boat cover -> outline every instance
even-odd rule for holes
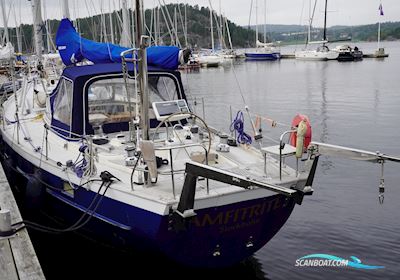
[[[56,35],[56,45],[62,59],[63,63],[67,66],[71,65],[86,59],[96,64],[101,63],[121,63],[121,52],[130,49],[121,46],[109,43],[101,43],[82,38],[78,33],[69,19],[63,18],[61,22]],[[177,69],[179,65],[179,48],[172,46],[154,46],[147,48],[147,53],[148,65],[164,69],[173,70]]]

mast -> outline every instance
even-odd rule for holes
[[[17,45],[18,53],[22,53],[22,42],[20,32],[20,27],[17,21],[17,16],[15,8],[15,4],[14,3],[13,10],[14,16],[16,29],[17,43]],[[21,16],[19,21],[21,22]],[[21,15],[21,13],[18,14]]]
[[[223,43],[223,33],[221,29],[223,28],[223,27],[222,21],[221,0],[219,0],[219,29],[218,27],[219,34],[220,48],[222,49],[224,48]]]
[[[309,42],[311,42],[311,29],[314,16],[317,2],[317,0],[314,1],[314,4],[312,9],[311,0],[309,2],[309,21],[308,30],[308,34],[306,42],[306,48]]]
[[[35,45],[35,52],[40,61],[42,57],[42,50],[43,40],[42,36],[43,36],[42,29],[42,25],[41,4],[41,0],[32,0],[31,2],[32,6],[33,22],[33,26]]]
[[[141,7],[142,0],[135,0],[136,12],[136,41],[139,46],[138,52],[139,66],[138,80],[139,84],[141,112],[140,110],[140,117],[142,132],[142,140],[149,140],[149,116],[148,111],[149,111],[148,88],[147,63],[147,52],[146,50],[148,38],[147,36],[142,36],[143,30],[143,20],[142,22],[143,11]]]
[[[160,0],[159,1],[160,8],[163,16],[163,17],[166,27],[170,36],[171,44],[172,44],[174,40],[174,36],[169,25],[170,25],[169,20],[167,18],[166,14],[164,10],[167,10],[168,15],[169,15],[168,10],[164,1],[164,5],[161,4]],[[161,39],[161,32],[159,38]],[[172,21],[171,24],[172,26]]]
[[[230,47],[231,50],[233,50],[233,47],[231,37],[229,26],[227,17],[224,16],[225,20],[226,28],[228,36]]]
[[[311,0],[309,2],[309,18],[308,31],[308,35],[306,45],[311,41],[311,26],[312,22],[311,9]]]
[[[109,19],[110,31],[110,35],[111,43],[113,44],[115,43],[114,36],[114,31],[113,20],[112,15],[113,17],[113,11],[111,7],[111,2],[109,2]]]
[[[68,0],[62,0],[62,14],[63,18],[67,18],[70,19],[70,15],[69,10]]]
[[[329,0],[325,0],[325,6],[324,21],[324,30],[323,37],[323,41],[327,41],[326,31],[327,15],[327,1]]]
[[[184,10],[184,19],[185,21],[184,26],[185,26],[184,30],[186,31],[184,31],[185,37],[185,44],[187,48],[188,46],[188,32],[187,27],[188,29],[187,20],[187,3],[185,3]]]
[[[175,34],[175,38],[176,46],[181,47],[181,45],[178,35],[177,37],[177,32],[174,27],[174,24],[171,18],[171,16],[168,9],[166,3],[165,5],[165,0],[162,0],[164,5],[165,10],[168,17],[168,21],[165,17],[165,15],[164,14],[164,18],[166,22],[169,21],[169,23],[167,25],[168,29],[170,24],[171,25],[172,33],[170,30],[171,41],[175,40],[173,38],[174,35],[172,34]]]
[[[177,47],[178,43],[177,45],[178,40],[177,27],[178,29],[177,16],[177,10],[175,5],[174,10],[174,26],[175,40],[175,44]]]
[[[130,33],[130,26],[128,12],[127,4],[127,0],[122,0],[122,18],[123,22],[121,38],[121,45],[127,47],[131,46],[130,45],[130,39],[129,41]]]
[[[5,6],[5,0],[0,0],[1,2],[0,1],[2,11],[3,23],[5,35],[6,43],[10,42],[9,41],[9,35],[7,21]]]
[[[103,32],[101,32],[103,39],[102,41],[105,42],[107,42],[107,30],[105,20],[105,14],[103,8],[103,1],[101,1],[100,4],[100,11],[101,29],[99,29]]]
[[[266,43],[267,42],[266,37],[266,31],[267,15],[267,0],[264,0],[264,10],[265,8],[264,15],[264,43]]]
[[[216,25],[216,27],[220,43],[220,48],[222,49],[224,45],[224,41],[222,36],[221,27],[219,24],[219,18],[217,14],[215,13],[214,12],[211,2],[211,0],[209,0],[209,3],[211,11],[210,16],[211,18],[214,17]],[[213,33],[212,31],[212,41],[214,42]],[[211,19],[211,23],[213,23],[213,19]],[[214,44],[213,45],[213,51],[214,49]]]
[[[213,12],[211,6],[210,7],[210,22],[211,38],[211,45],[213,53],[214,51],[214,43],[213,28],[213,17],[212,19]]]
[[[258,1],[256,0],[255,8],[256,12],[256,46],[257,48],[258,36]]]
[[[46,31],[46,37],[47,53],[51,53],[51,29],[49,21],[47,17],[47,11],[46,6],[47,8],[46,1],[47,0],[43,0],[43,11],[45,23]]]
[[[154,26],[154,43],[157,47],[158,43],[157,30],[157,7],[154,7],[153,11],[154,17],[153,15],[154,24],[153,22]]]

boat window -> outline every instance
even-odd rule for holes
[[[172,100],[178,99],[177,90],[176,84],[172,78],[165,76],[151,76],[149,78],[150,98],[150,102],[156,102]]]
[[[57,95],[55,98],[54,103],[54,119],[55,119],[65,124],[71,125],[70,124],[71,120],[71,113],[72,115],[71,109],[72,95],[73,91],[72,82],[63,78],[60,82]]]
[[[131,79],[128,80],[126,86],[123,78],[114,78],[110,79],[105,79],[97,81],[91,84],[88,90],[89,116],[89,123],[95,124],[122,122],[129,121],[130,117],[128,101],[127,88],[128,86],[128,91],[133,107],[136,104],[135,81]],[[132,112],[135,113],[135,108],[132,108]]]
[[[113,78],[109,79],[104,79],[93,82],[88,89],[89,124],[100,125],[104,123],[109,123],[126,122],[130,120],[130,116],[127,93],[124,78]],[[149,101],[150,109],[153,102],[172,100],[178,99],[177,89],[176,84],[172,78],[165,76],[149,76]],[[135,85],[136,81],[133,79],[127,79],[128,91],[133,108],[132,109],[132,115],[135,116],[135,107],[137,103],[135,91]]]

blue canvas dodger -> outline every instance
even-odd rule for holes
[[[121,63],[121,53],[129,49],[121,46],[109,43],[99,43],[81,37],[77,32],[69,19],[64,18],[61,22],[56,35],[56,45],[62,59],[63,63],[67,66],[80,62],[86,59],[96,64],[99,63]],[[173,46],[153,46],[148,48],[147,49],[147,55],[148,65],[169,70],[174,70],[178,68],[179,64],[179,56],[180,48]]]

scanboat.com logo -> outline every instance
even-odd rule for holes
[[[295,266],[300,267],[350,267],[360,269],[368,269],[366,270],[379,269],[384,268],[384,266],[376,266],[363,264],[360,259],[354,256],[349,257],[351,260],[344,259],[333,255],[325,254],[310,254],[312,255],[307,255],[296,260]]]

